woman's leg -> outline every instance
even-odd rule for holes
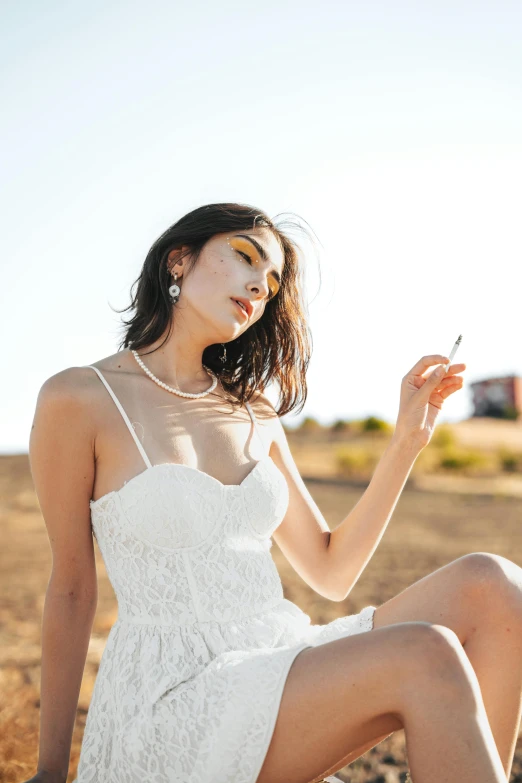
[[[288,674],[273,735],[256,783],[305,783],[339,771],[346,754],[375,738],[386,736],[399,729],[405,729],[409,760],[415,783],[438,783],[442,780],[457,780],[461,783],[506,783],[501,761],[489,724],[477,679],[456,635],[445,626],[407,622],[370,632],[353,635],[307,649],[298,654]]]
[[[490,725],[506,775],[509,781],[522,712],[522,571],[516,564],[500,556],[478,552],[459,558],[415,583],[377,609],[374,618],[374,629],[408,621],[423,621],[442,625],[452,630],[458,637],[476,674]],[[345,763],[350,763],[380,741],[352,753]]]

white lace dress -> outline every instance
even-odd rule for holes
[[[301,650],[372,629],[374,606],[367,606],[357,614],[338,618],[325,625],[313,625],[308,615],[284,597],[281,581],[270,552],[272,535],[284,517],[288,503],[288,488],[285,478],[267,453],[239,485],[226,485],[198,469],[176,463],[151,464],[119,400],[100,371],[92,366],[113,398],[146,464],[146,469],[117,489],[90,503],[92,527],[118,602],[118,617],[108,636],[91,698],[75,783],[255,783],[270,744],[289,668]],[[250,404],[246,404],[258,437],[262,437]]]

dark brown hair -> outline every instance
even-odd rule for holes
[[[167,266],[167,257],[172,250],[187,246],[190,254],[188,273],[194,267],[205,244],[217,233],[268,228],[279,242],[284,256],[281,285],[277,295],[267,302],[262,317],[236,339],[226,343],[226,364],[221,363],[221,343],[210,345],[203,352],[202,363],[218,375],[225,391],[237,399],[239,406],[249,400],[257,390],[263,392],[270,382],[277,381],[279,388],[279,403],[275,413],[281,416],[297,408],[301,412],[307,397],[306,373],[311,356],[312,339],[305,315],[303,272],[299,259],[298,247],[264,212],[248,205],[233,203],[218,203],[198,207],[181,218],[156,239],[146,257],[140,274],[131,287],[131,305],[117,312],[136,311],[128,321],[123,320],[125,333],[119,347],[137,350],[152,345],[168,329],[167,340],[172,326],[173,308],[168,289],[172,282]],[[284,221],[301,230],[299,223]]]

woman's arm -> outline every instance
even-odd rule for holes
[[[328,571],[332,592],[336,593],[338,602],[344,600],[350,592],[369,562],[384,534],[417,457],[421,449],[407,440],[402,440],[394,435],[388,444],[376,468],[369,484],[359,501],[342,522],[332,531],[328,547]]]
[[[433,354],[422,357],[402,379],[399,413],[393,436],[378,464],[368,487],[355,507],[341,524],[332,532],[328,549],[330,558],[329,568],[334,588],[342,601],[349,593],[374,553],[386,529],[417,456],[430,441],[444,401],[451,395],[462,388],[463,378],[459,374],[467,368],[464,362],[445,367],[450,360],[446,356]],[[439,361],[442,365],[426,376],[427,370]]]
[[[52,568],[46,594],[42,625],[42,640],[40,730],[38,770],[47,770],[67,778],[71,743],[80,688],[97,601],[97,582],[89,503],[92,493],[95,472],[94,449],[94,425],[89,403],[89,384],[83,368],[69,368],[48,379],[40,389],[30,436],[29,452],[31,473],[49,537],[52,554]]]
[[[47,590],[44,607],[42,629],[42,644],[39,753],[38,758],[38,770],[57,771],[63,774],[63,781],[67,779],[71,745],[79,694],[96,606],[96,599],[75,599],[54,586],[51,581]]]

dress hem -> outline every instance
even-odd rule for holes
[[[286,683],[290,670],[297,657],[303,651],[314,646],[307,642],[302,644],[292,651],[295,655],[290,656],[287,662],[281,671],[278,684],[277,696],[273,705],[273,709],[266,727],[264,741],[264,752],[255,771],[255,777],[252,777],[251,783],[256,783],[260,772],[267,755],[273,735],[278,715],[279,717],[280,706]]]

